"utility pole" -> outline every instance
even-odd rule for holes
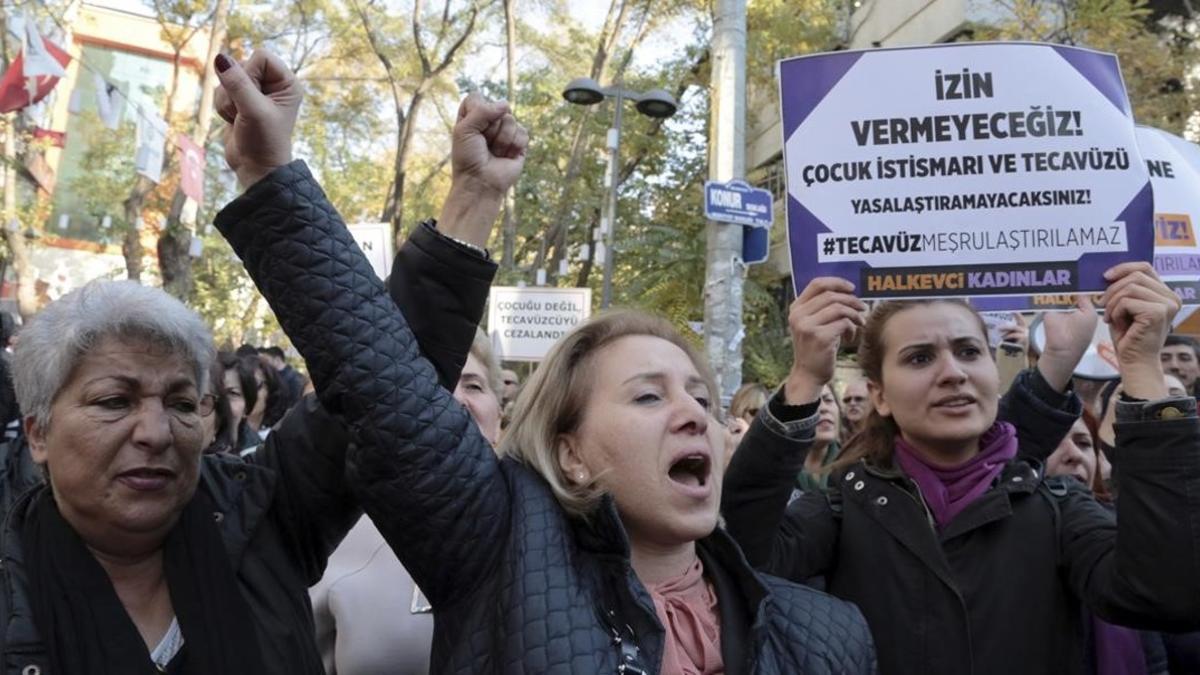
[[[745,176],[745,120],[746,0],[716,0],[714,4],[714,20],[709,168],[709,179],[724,182]],[[707,226],[707,242],[704,325],[705,347],[709,362],[715,373],[722,403],[726,405],[741,383],[743,327],[742,317],[744,274],[745,265],[742,261],[742,226],[710,221]]]
[[[504,0],[506,32],[507,98],[510,106],[515,110],[516,99],[515,52],[515,16],[517,0]],[[515,184],[506,195],[503,216],[502,254],[501,267],[505,270],[513,270],[517,219],[515,196]]]
[[[621,134],[623,102],[622,82],[618,80],[615,85],[616,95],[614,101],[614,116],[613,126],[607,133],[607,143],[609,154],[609,161],[605,176],[606,198],[601,222],[604,250],[604,273],[602,289],[602,308],[606,309],[611,306],[615,254],[614,250],[616,218],[618,201],[618,183],[620,168],[619,150]]]

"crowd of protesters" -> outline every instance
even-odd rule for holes
[[[129,282],[94,281],[48,305],[19,330],[0,320],[5,348],[0,410],[12,423],[0,473],[0,644],[6,673],[25,675],[103,673],[597,673],[1172,674],[1200,673],[1200,589],[1200,345],[1169,330],[1181,302],[1146,263],[1112,267],[1100,300],[1121,375],[1081,401],[1074,372],[1101,319],[1091,301],[1043,316],[1046,340],[1032,367],[1003,379],[979,313],[960,300],[890,301],[868,308],[845,279],[816,278],[794,300],[787,319],[795,361],[780,386],[746,385],[723,411],[711,371],[690,341],[663,318],[627,309],[600,313],[561,339],[524,380],[500,364],[479,325],[496,267],[485,248],[507,191],[520,175],[530,138],[505,105],[471,94],[460,106],[452,142],[452,185],[439,217],[414,228],[386,281],[377,279],[303,161],[292,161],[292,132],[302,96],[296,78],[276,56],[260,50],[243,63],[217,56],[226,159],[245,190],[215,221],[272,308],[312,383],[275,346],[218,351],[198,315],[162,291]],[[857,374],[835,383],[839,356],[855,345]],[[1021,321],[1005,330],[1004,341],[1028,351],[1028,332]]]

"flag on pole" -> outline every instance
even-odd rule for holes
[[[9,68],[0,79],[0,112],[10,112],[27,107],[45,98],[56,86],[61,76],[44,71],[52,71],[65,74],[64,68],[70,61],[70,55],[51,42],[42,40],[32,21],[26,21],[27,34],[31,32],[38,38],[33,48],[28,40],[24,51],[13,60]],[[57,71],[46,64],[47,54],[52,55],[49,60],[57,66]]]
[[[204,180],[205,150],[194,142],[185,134],[180,133],[178,137],[181,155],[181,179],[180,188],[183,193],[198,204],[203,202]]]
[[[156,183],[160,182],[162,172],[164,156],[164,146],[168,129],[167,124],[162,118],[152,112],[144,112],[138,116],[137,127],[137,147],[135,155],[135,171]]]
[[[25,23],[26,27],[24,45],[23,75],[27,78],[33,78],[45,76],[59,78],[66,76],[65,64],[69,63],[69,57],[56,46],[44,39],[39,32],[35,22],[27,19]],[[59,56],[60,53],[67,57],[64,59]]]

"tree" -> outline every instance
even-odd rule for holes
[[[182,183],[175,189],[165,226],[159,238],[157,249],[161,273],[165,290],[182,299],[186,299],[192,291],[192,275],[190,249],[196,221],[196,205],[183,193]],[[216,0],[208,35],[209,40],[200,87],[201,94],[191,138],[199,147],[205,147],[208,143],[213,117],[213,99],[216,86],[215,58],[224,43],[230,0]]]
[[[174,133],[175,104],[180,84],[180,72],[183,65],[182,54],[192,40],[200,31],[211,15],[208,11],[207,0],[154,0],[154,7],[163,39],[172,49],[172,74],[164,103],[163,118],[168,123],[168,147],[173,143]],[[140,228],[147,199],[158,187],[157,183],[139,174],[123,205],[126,221],[135,225],[127,229],[122,248],[126,263],[127,275],[130,280],[141,282],[143,250]],[[172,172],[175,162],[175,153],[169,151],[164,153],[162,174],[166,175]]]
[[[389,40],[389,36],[406,34],[396,28],[380,31],[380,25],[395,26],[395,21],[388,18],[385,11],[364,0],[351,0],[371,48],[385,72],[396,117],[396,140],[391,183],[380,217],[382,221],[390,223],[398,244],[403,220],[404,195],[409,157],[418,125],[417,117],[424,103],[455,61],[474,32],[481,13],[493,4],[492,0],[471,0],[464,6],[454,10],[454,0],[445,0],[434,26],[429,29],[422,0],[414,0],[411,18],[412,50],[408,48],[407,41]],[[416,63],[402,57],[411,52],[417,56]]]
[[[1155,20],[1148,0],[993,0],[1001,12],[997,20],[974,26],[973,38],[978,40],[1023,39],[1081,46],[1114,53],[1118,56],[1135,118],[1138,122],[1181,135],[1200,104],[1200,93],[1194,83],[1198,58],[1196,40],[1196,12],[1189,9],[1190,22],[1178,16]]]

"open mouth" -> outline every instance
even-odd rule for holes
[[[697,453],[684,456],[671,465],[668,474],[672,480],[681,484],[694,487],[703,487],[707,485],[711,471],[711,461],[707,455]]]
[[[948,396],[938,400],[934,403],[934,407],[949,408],[951,409],[960,408],[976,404],[976,400],[973,396],[962,394],[958,395]]]

